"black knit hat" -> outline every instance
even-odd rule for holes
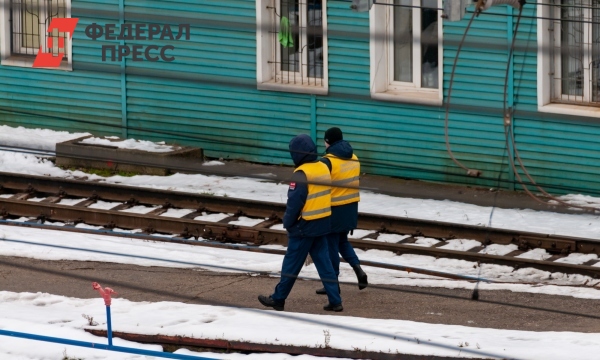
[[[324,140],[330,145],[332,145],[337,142],[343,140],[342,130],[337,127],[333,127],[328,129],[325,133]]]

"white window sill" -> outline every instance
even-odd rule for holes
[[[385,92],[371,93],[371,98],[378,100],[396,102],[426,105],[442,106],[444,100],[441,98],[439,90],[427,90],[407,89],[405,90],[389,90]]]
[[[267,82],[263,83],[257,83],[257,90],[262,90],[288,92],[307,94],[324,95],[328,95],[328,87],[326,86],[305,85],[285,84],[278,83],[272,82]]]
[[[25,67],[32,68],[36,56],[13,55],[1,61],[0,65],[5,66]],[[35,68],[38,69],[46,69],[68,71],[73,71],[72,64],[69,64],[68,61],[63,60],[58,68]]]
[[[600,107],[582,105],[560,104],[547,104],[542,106],[538,106],[538,111],[548,113],[553,113],[557,114],[570,115],[600,118]]]

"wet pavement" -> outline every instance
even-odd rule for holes
[[[472,290],[399,286],[372,286],[360,291],[357,286],[346,284],[341,285],[344,311],[340,313],[325,312],[322,308],[327,302],[326,296],[315,295],[315,289],[322,287],[320,281],[298,280],[295,285],[285,305],[285,312],[278,313],[284,316],[286,312],[406,320],[437,324],[448,324],[487,328],[538,331],[600,332],[600,300],[579,299],[565,296],[556,296],[506,291],[479,291],[480,301],[471,300]],[[0,290],[15,292],[43,292],[77,298],[94,298],[99,296],[91,287],[93,281],[112,288],[119,294],[113,299],[113,307],[118,307],[118,298],[124,298],[133,301],[170,301],[186,303],[261,309],[268,310],[257,301],[258,294],[270,295],[278,281],[275,277],[242,274],[220,273],[202,270],[148,267],[109,263],[69,261],[45,261],[22,258],[0,257]]]

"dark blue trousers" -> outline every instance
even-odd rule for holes
[[[317,237],[289,237],[287,250],[283,261],[280,281],[276,287],[275,291],[271,297],[275,302],[283,302],[288,296],[305,261],[309,252],[328,295],[329,304],[338,305],[342,303],[341,297],[339,293],[337,278],[333,269],[331,261],[329,257],[328,250],[327,240],[325,236],[319,236]]]
[[[336,277],[339,276],[340,259],[338,253],[342,256],[342,257],[349,265],[354,266],[360,264],[359,260],[352,246],[348,240],[348,232],[340,232],[338,233],[331,233],[327,235],[327,239],[329,254],[331,261]]]

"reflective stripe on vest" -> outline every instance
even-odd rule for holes
[[[329,185],[331,180],[328,167],[321,162],[316,162],[312,163],[306,163],[295,169],[295,171],[303,171],[307,177],[308,185],[308,194],[305,205],[302,210],[301,217],[306,220],[313,220],[326,217],[331,215],[331,189]]]
[[[341,159],[330,154],[324,156],[329,159],[332,165],[331,176],[332,181],[331,198],[331,206],[338,206],[360,201],[359,190],[359,186],[360,164],[356,155],[352,156],[351,160],[345,159]]]

